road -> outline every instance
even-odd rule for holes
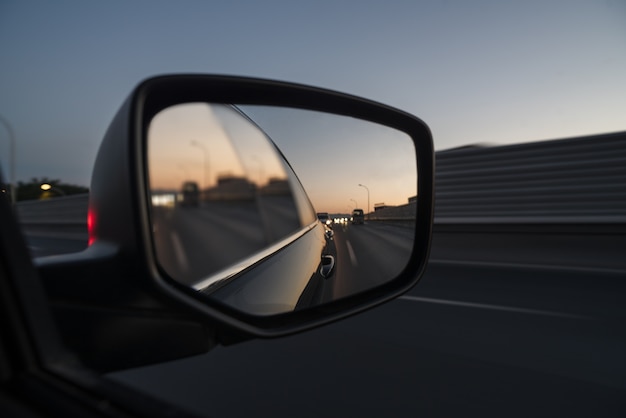
[[[402,298],[352,318],[303,334],[275,340],[257,340],[226,348],[220,347],[205,355],[136,370],[112,374],[113,378],[199,413],[222,417],[259,416],[434,416],[623,416],[626,411],[626,333],[623,325],[626,318],[624,277],[545,268],[522,270],[500,266],[432,263],[420,284]]]
[[[229,347],[219,347],[204,355],[110,375],[114,379],[201,414],[220,417],[257,416],[441,416],[626,416],[626,274],[613,270],[556,266],[522,266],[507,262],[431,261],[425,275],[417,286],[401,298],[357,316],[302,334],[274,340],[256,340]],[[434,236],[432,260],[446,260],[446,249],[437,246],[441,241]]]
[[[157,207],[153,212],[155,223],[154,229],[156,248],[160,263],[171,276],[186,284],[193,284],[230,265],[247,258],[283,238],[299,230],[300,226],[293,210],[285,210],[285,205],[266,199],[261,212],[253,201],[246,205],[240,202],[234,205],[214,203],[209,206],[205,203],[200,207],[167,208]],[[407,263],[412,249],[412,230],[406,228],[375,224],[363,225],[337,224],[334,228],[337,251],[337,262],[333,279],[334,286],[333,293],[339,297],[355,293],[377,285],[398,275]]]
[[[398,275],[406,265],[411,254],[413,240],[412,229],[373,223],[362,225],[338,224],[334,225],[334,237],[337,254],[337,261],[334,282],[334,292],[337,297],[353,294],[380,284]]]
[[[159,263],[173,277],[182,283],[193,285],[221,270],[243,260],[301,229],[297,213],[290,208],[288,199],[282,197],[266,196],[259,205],[256,201],[219,202],[203,203],[198,207],[153,207],[155,246]],[[334,273],[328,280],[331,285],[327,292],[330,298],[337,298],[357,293],[375,286],[398,275],[406,265],[410,257],[413,243],[413,231],[408,228],[372,223],[365,225],[335,224],[334,229],[334,240],[337,251]],[[271,281],[263,286],[266,293],[271,287]]]
[[[154,221],[154,234],[157,252],[160,263],[170,275],[185,284],[192,284],[217,272],[226,267],[244,259],[300,229],[300,223],[292,199],[282,196],[259,196],[256,200],[216,202],[202,202],[199,207],[154,207],[152,213]]]

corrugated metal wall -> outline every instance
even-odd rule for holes
[[[487,147],[469,147],[436,152],[436,195],[435,216],[438,221],[467,220],[482,220],[553,221],[557,220],[576,222],[583,221],[626,222],[626,132],[619,133],[505,146]]]

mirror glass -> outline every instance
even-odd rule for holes
[[[169,277],[208,296],[217,302],[249,314],[272,315],[319,305],[372,288],[393,279],[404,269],[412,252],[417,198],[417,169],[412,139],[404,132],[363,120],[322,112],[270,106],[252,106],[212,103],[186,103],[164,109],[153,118],[148,128],[146,163],[154,250],[158,264]]]

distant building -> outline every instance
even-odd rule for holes
[[[230,175],[219,176],[217,185],[207,190],[206,195],[207,200],[220,200],[224,201],[233,200],[250,200],[254,199],[255,195],[256,186],[245,177],[242,177]]]
[[[268,184],[260,189],[260,193],[263,195],[291,195],[291,189],[288,180],[285,178],[270,178]]]
[[[383,203],[375,203],[374,206],[374,210],[375,212],[379,210],[385,209],[393,206],[386,205],[383,201]]]

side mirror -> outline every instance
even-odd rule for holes
[[[161,110],[148,122],[145,141],[145,165],[148,212],[154,260],[161,276],[200,292],[211,303],[223,305],[248,315],[269,316],[315,307],[371,290],[395,279],[409,263],[416,239],[412,231],[417,220],[416,205],[408,202],[417,196],[417,168],[414,143],[405,132],[381,124],[339,114],[291,107],[203,102],[179,103]],[[357,194],[365,200],[366,190],[358,186],[362,182],[375,192],[375,200],[387,203],[386,215],[368,213],[367,228],[352,229],[348,224],[333,233],[329,213],[341,216],[350,212],[349,197]],[[326,218],[319,222],[315,210],[325,210]],[[402,227],[390,224],[402,221]]]
[[[217,331],[216,339],[223,343],[253,337],[273,337],[300,331],[359,312],[398,296],[416,284],[426,267],[431,233],[433,201],[433,143],[428,127],[416,117],[383,105],[344,94],[301,85],[247,78],[197,75],[161,76],[144,81],[133,91],[112,122],[99,151],[93,175],[90,199],[90,247],[78,259],[41,263],[42,272],[59,280],[68,265],[85,274],[81,281],[97,288],[99,280],[108,282],[97,299],[111,306],[148,297],[169,312],[186,312],[197,321]],[[99,273],[94,266],[106,266],[108,274]]]

